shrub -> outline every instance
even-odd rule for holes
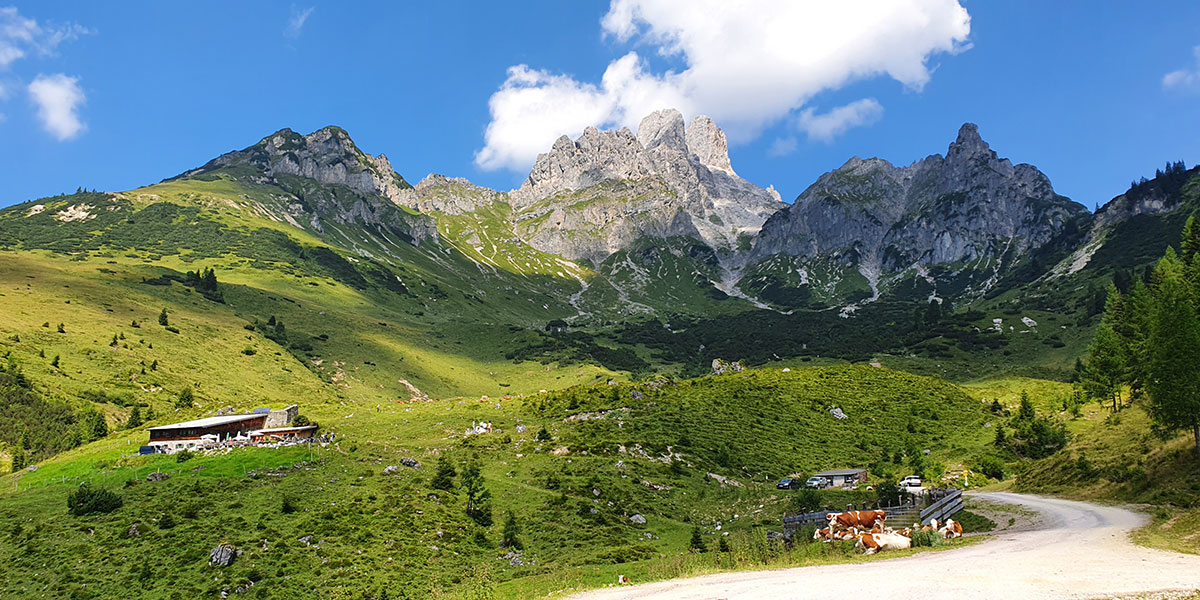
[[[80,516],[93,513],[110,513],[123,505],[123,499],[115,492],[99,488],[94,488],[85,482],[69,495],[67,502],[69,512],[76,516]]]
[[[813,512],[819,509],[822,504],[822,498],[820,492],[812,488],[806,486],[796,492],[791,503],[791,508],[795,511],[801,513]]]
[[[914,531],[911,538],[913,547],[934,547],[942,545],[943,538],[939,532],[934,530],[921,530]]]
[[[194,458],[195,454],[190,451],[185,449],[177,453],[176,456],[177,463],[181,463],[186,462]]]
[[[194,398],[194,392],[190,386],[183,389],[176,400],[175,405],[178,408],[190,408],[193,406]]]
[[[243,355],[252,356],[256,354],[256,350],[253,347],[247,346],[242,350]]]
[[[289,496],[284,496],[282,500],[281,509],[281,513],[286,514],[290,514],[296,512],[296,507],[292,500]]]
[[[173,528],[176,524],[175,520],[170,513],[165,513],[159,520],[157,524],[159,528],[164,530]]]
[[[997,457],[989,455],[985,455],[978,458],[975,463],[975,469],[982,474],[989,478],[999,480],[1003,480],[1005,476],[1005,466],[1003,461]]]
[[[548,430],[543,426],[538,432],[535,436],[535,440],[541,442],[551,441],[552,437]]]

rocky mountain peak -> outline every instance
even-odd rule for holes
[[[949,147],[947,154],[947,159],[959,156],[970,156],[985,155],[996,156],[989,146],[979,135],[978,126],[973,123],[964,123],[960,128],[956,140]]]
[[[673,149],[686,151],[688,147],[686,140],[683,115],[677,109],[663,109],[654,112],[643,118],[638,128],[637,139],[645,149],[649,150],[661,145],[667,146]]]
[[[722,171],[731,175],[736,175],[732,168],[728,153],[728,148],[725,134],[709,116],[701,115],[692,120],[687,128],[685,136],[687,148],[690,153],[696,156],[701,164],[711,169]]]
[[[824,261],[855,269],[869,285],[872,299],[892,281],[915,274],[936,289],[936,277],[926,275],[930,266],[955,263],[972,265],[945,276],[947,287],[970,288],[970,293],[981,294],[992,287],[1015,261],[1072,230],[1072,223],[1086,213],[1082,206],[1056,194],[1044,174],[1028,164],[1016,165],[1000,157],[981,139],[976,124],[964,123],[945,157],[933,155],[902,168],[880,159],[853,157],[834,171],[823,175],[797,198],[790,210],[779,213],[765,224],[753,247],[756,258],[782,254],[798,257],[802,262]]]
[[[539,225],[526,235],[537,248],[572,258],[584,257],[597,262],[644,237],[692,237],[718,249],[732,250],[744,244],[747,237],[756,234],[768,216],[784,207],[775,190],[765,190],[737,176],[730,164],[725,135],[709,117],[696,117],[688,128],[679,110],[666,109],[653,112],[641,121],[636,135],[625,128],[603,131],[589,126],[575,141],[560,136],[549,152],[539,155],[526,181],[509,195],[515,208],[531,210],[523,218]]]

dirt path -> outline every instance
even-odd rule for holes
[[[1128,531],[1147,522],[1143,516],[1124,509],[1028,495],[994,492],[974,495],[988,502],[1016,504],[1041,513],[1041,526],[1034,530],[1004,532],[983,543],[955,550],[929,553],[865,564],[832,565],[767,571],[720,574],[620,588],[603,589],[572,596],[576,600],[682,600],[835,598],[942,599],[1084,599],[1167,590],[1200,589],[1200,557],[1138,547],[1128,540]]]

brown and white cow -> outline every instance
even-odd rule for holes
[[[886,519],[886,512],[881,510],[872,511],[867,509],[866,511],[849,511],[838,513],[828,513],[826,516],[830,529],[834,531],[845,530],[852,528],[865,529],[869,529],[877,523],[882,524]]]
[[[951,539],[961,537],[963,532],[961,524],[952,519],[948,519],[943,527],[938,530],[944,539]]]
[[[895,533],[860,533],[856,543],[856,548],[864,550],[867,555],[885,550],[911,548],[911,541],[908,537]]]

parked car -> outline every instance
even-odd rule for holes
[[[817,489],[823,489],[831,486],[833,482],[829,479],[824,477],[818,477],[814,476],[809,478],[805,483],[806,487]]]
[[[922,482],[920,477],[916,475],[911,475],[903,478],[899,483],[898,487],[902,489],[913,488],[922,488]]]
[[[780,480],[777,484],[777,489],[797,489],[802,487],[802,482],[798,479],[788,477]]]

